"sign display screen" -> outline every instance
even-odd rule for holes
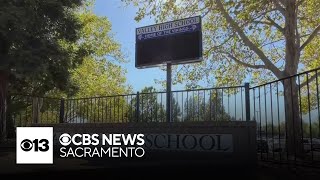
[[[136,68],[143,68],[156,66],[168,62],[172,64],[180,64],[193,62],[197,62],[202,60],[202,40],[201,23],[201,19],[202,18],[199,16],[188,18],[144,27],[136,28]]]

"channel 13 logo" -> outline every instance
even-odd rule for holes
[[[41,140],[36,139],[32,141],[28,139],[24,139],[21,143],[20,145],[22,150],[25,151],[29,151],[33,149],[37,152],[38,151],[45,152],[49,150],[49,140],[45,139],[41,139]]]
[[[16,151],[17,152],[16,161],[17,164],[52,164],[53,162],[53,128],[51,127],[17,127]]]

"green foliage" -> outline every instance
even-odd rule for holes
[[[102,97],[120,95],[129,93],[131,90],[130,86],[126,85],[126,72],[121,66],[121,64],[126,62],[120,46],[113,37],[111,30],[111,22],[105,17],[96,16],[91,9],[92,3],[80,10],[77,14],[83,26],[80,32],[80,40],[77,42],[76,47],[83,47],[90,52],[84,59],[83,63],[79,66],[71,71],[71,77],[70,81],[77,86],[77,90],[75,93],[69,92],[62,93],[65,98]],[[123,122],[128,120],[127,115],[124,115],[128,108],[124,97],[112,97],[89,99],[82,99],[78,101],[78,104],[71,102],[71,106],[67,112],[65,112],[65,120],[68,122],[76,122],[80,119],[87,122]],[[87,111],[90,113],[83,113],[83,111]],[[53,92],[53,94],[57,94],[57,92]]]
[[[71,100],[65,100],[66,105],[65,112],[64,121],[68,123],[117,123],[128,122],[127,106],[127,102],[125,96],[106,96],[108,97],[90,98],[86,98]]]
[[[212,90],[211,95],[211,96],[207,101],[205,98],[204,94],[198,94],[190,93],[189,98],[185,100],[185,104],[184,107],[186,116],[184,117],[184,121],[228,121],[233,120],[230,116],[225,110],[225,108],[222,103],[222,92],[217,90]]]
[[[71,75],[70,82],[77,87],[76,91],[73,90],[61,92],[54,91],[49,93],[50,95],[68,97],[73,97],[78,98],[83,97],[104,96],[111,95],[124,94],[130,92],[130,87],[126,86],[125,70],[121,67],[121,63],[125,63],[125,57],[121,50],[120,44],[115,40],[111,31],[111,24],[107,17],[99,16],[95,15],[92,10],[93,3],[89,3],[87,6],[83,6],[76,14],[79,20],[83,26],[80,31],[79,36],[79,40],[75,43],[70,44],[64,43],[65,47],[73,47],[76,49],[83,48],[87,50],[89,54],[86,55],[82,64],[74,69],[70,70]]]
[[[4,104],[7,92],[11,94],[19,93],[43,95],[48,91],[55,88],[63,91],[75,88],[69,80],[70,76],[69,70],[80,64],[87,51],[81,47],[76,49],[70,47],[64,48],[62,43],[75,44],[79,38],[79,31],[83,26],[74,13],[77,8],[82,5],[82,0],[62,0],[42,1],[30,0],[26,1],[14,0],[2,0],[0,3],[0,75],[2,79],[0,90],[0,104]],[[39,118],[39,112],[40,108],[37,104],[38,109],[32,109],[35,107],[34,100],[23,101],[21,97],[12,97],[8,99],[8,110],[16,119],[15,123],[28,124]],[[6,121],[10,129],[14,123],[10,117],[7,121],[3,105],[0,105],[0,133],[2,137],[3,130],[6,129],[4,121]],[[23,108],[23,111],[18,116],[17,112]]]
[[[69,69],[74,67],[81,62],[82,58],[87,52],[81,48],[75,50],[65,49],[60,46],[61,41],[68,43],[75,43],[79,37],[79,31],[82,26],[75,15],[74,10],[80,6],[83,1],[79,0],[72,1],[68,0],[38,1],[34,0],[27,1],[10,0],[4,0],[0,2],[0,57],[0,70],[9,76],[9,89],[11,93],[22,92],[26,92],[34,94],[43,94],[47,91],[55,87],[62,90],[68,89],[71,85],[69,82]]]
[[[202,15],[203,54],[204,62],[182,65],[173,68],[173,83],[185,83],[187,88],[197,87],[200,81],[205,82],[209,86],[225,86],[240,85],[247,81],[252,85],[265,83],[272,80],[285,78],[306,70],[320,67],[320,35],[320,21],[319,14],[320,0],[286,0],[282,1],[274,0],[206,0],[201,1],[177,0],[160,1],[156,0],[143,1],[137,0],[121,0],[127,5],[133,5],[139,7],[135,20],[139,21],[147,17],[154,18],[156,22],[163,22],[198,15]],[[284,111],[286,120],[290,127],[294,127],[295,131],[289,131],[290,143],[290,152],[301,152],[301,142],[294,142],[302,136],[300,116],[318,107],[319,103],[318,98],[319,92],[315,77],[320,73],[310,73],[308,78],[304,77],[299,80],[300,84],[295,84],[299,81],[295,79],[282,81],[284,96]],[[204,116],[205,111],[202,107],[201,116]],[[301,100],[302,107],[298,107]]]
[[[172,122],[178,122],[183,121],[182,112],[179,104],[175,98],[173,96],[171,102],[172,106],[171,104],[172,108],[171,106],[172,110]]]
[[[95,58],[95,60],[101,61],[106,60],[106,57],[111,58],[115,62],[125,62],[123,54],[120,48],[120,44],[115,40],[111,31],[111,24],[107,17],[95,15],[92,9],[91,11],[89,6],[85,9],[78,12],[77,15],[81,23],[84,25],[80,32],[80,41],[78,41],[78,46],[84,47],[86,49],[90,52],[90,56]]]
[[[129,112],[133,112],[134,116],[132,119],[133,122],[138,122],[136,121],[143,122],[165,122],[166,120],[165,108],[163,104],[159,101],[157,96],[159,95],[154,87],[145,87],[141,92],[139,96],[139,114],[138,114],[137,109],[137,97],[133,98],[130,104],[134,106],[129,106]],[[138,118],[137,120],[137,114]]]
[[[65,88],[59,88],[59,86],[49,86],[44,82],[43,86],[48,88],[42,88],[37,79],[29,78],[28,81],[19,82],[16,84],[22,87],[18,91],[16,87],[12,87],[12,92],[20,91],[40,95],[44,95],[52,97],[74,99],[76,98],[80,100],[65,100],[64,122],[69,122],[114,122],[119,119],[123,112],[127,111],[124,98],[98,98],[90,100],[86,99],[80,99],[78,98],[116,95],[129,93],[131,90],[130,86],[126,85],[125,71],[120,65],[126,62],[124,54],[122,53],[120,44],[115,40],[111,30],[111,24],[107,17],[103,17],[95,15],[92,9],[95,1],[85,1],[83,5],[77,8],[72,9],[68,9],[68,14],[72,14],[77,24],[81,25],[77,30],[77,35],[73,41],[61,38],[57,38],[56,46],[64,52],[70,53],[62,59],[64,63],[77,62],[72,66],[63,65],[63,67],[58,66],[53,68],[60,68],[65,70],[65,75],[62,77],[51,77],[56,81],[60,81],[60,78],[64,79],[69,86],[59,84]],[[58,103],[49,99],[43,98],[39,99],[39,105],[36,111],[41,111],[37,114],[33,114],[29,112],[34,104],[27,102],[25,98],[18,96],[12,96],[11,106],[15,111],[11,114],[21,113],[24,121],[31,122],[36,118],[45,120],[45,122],[57,122],[57,117],[59,118],[60,99]],[[27,109],[26,113],[19,111]],[[36,54],[34,58],[40,58]],[[80,52],[82,56],[77,56]],[[28,73],[24,78],[29,76]],[[35,91],[36,87],[39,91]],[[72,30],[69,34],[72,35]]]
[[[297,0],[288,1],[264,0],[258,0],[254,1],[248,0],[215,0],[193,1],[185,0],[177,1],[173,0],[161,1],[152,0],[148,1],[130,0],[121,0],[127,5],[133,5],[139,7],[135,20],[139,21],[148,16],[154,18],[158,22],[163,22],[169,20],[183,18],[196,15],[202,15],[203,21],[204,62],[190,65],[183,65],[175,69],[175,74],[174,83],[186,82],[189,87],[195,86],[201,80],[205,80],[210,85],[215,84],[216,86],[225,85],[237,85],[242,84],[245,78],[250,78],[251,83],[263,83],[273,79],[294,74],[297,70],[301,71],[314,68],[320,66],[319,43],[320,19],[318,13],[320,6],[320,2],[316,0],[301,1]],[[287,22],[297,22],[296,33],[289,34],[292,23]],[[292,46],[295,52],[290,52],[286,46]],[[295,44],[291,45],[289,39],[296,39]],[[296,16],[288,16],[291,10]]]
[[[72,71],[72,75],[71,80],[78,86],[79,90],[74,97],[90,97],[111,95],[115,95],[124,94],[128,93],[128,89],[126,85],[125,86],[126,80],[124,76],[125,73],[121,66],[105,61],[98,61],[91,58],[86,58],[81,66]]]
[[[8,118],[13,118],[7,123],[15,123],[15,126],[29,126],[33,124],[34,123],[58,123],[59,121],[60,107],[61,99],[35,97],[20,95],[14,95],[16,96],[11,96],[10,102],[8,108],[8,112],[10,112],[10,117]]]

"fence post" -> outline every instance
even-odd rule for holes
[[[59,119],[59,123],[64,123],[64,107],[65,101],[66,100],[62,99],[60,101],[60,110]]]
[[[245,100],[246,116],[246,121],[250,121],[250,92],[249,83],[245,83]]]
[[[138,90],[136,97],[137,95],[136,102],[136,122],[139,122],[139,117],[140,111],[139,111],[140,97],[139,92]]]
[[[171,63],[167,63],[167,73],[166,90],[166,119],[169,124],[172,120],[172,96],[171,91],[172,79],[172,67]]]

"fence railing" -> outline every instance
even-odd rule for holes
[[[251,119],[257,121],[257,134],[259,158],[263,160],[269,160],[281,162],[290,161],[297,163],[304,163],[306,162],[311,164],[320,163],[320,120],[319,91],[320,77],[318,77],[320,68],[302,73],[250,88],[251,106]]]
[[[21,95],[11,95],[10,112],[12,120],[16,126],[25,126],[34,123],[116,123],[139,122],[167,122],[166,115],[167,110],[166,103],[166,92],[137,92],[136,94],[96,97],[72,99],[61,99],[41,97],[36,97]],[[241,121],[246,120],[245,97],[245,86],[237,86],[233,87],[212,88],[192,90],[176,91],[172,91],[172,106],[171,104],[172,118],[169,122],[203,121],[232,121],[237,120]]]
[[[281,162],[288,162],[316,164],[320,162],[320,100],[319,96],[320,68],[309,71],[249,88],[249,83],[242,86],[212,88],[191,90],[172,91],[171,109],[172,115],[170,122],[216,121],[241,121],[252,120],[257,122],[257,149],[259,159]],[[168,122],[166,114],[166,92],[138,92],[134,94],[71,99],[62,99],[21,95],[11,95],[8,108],[9,114],[8,127],[27,126],[33,123],[105,123]]]

